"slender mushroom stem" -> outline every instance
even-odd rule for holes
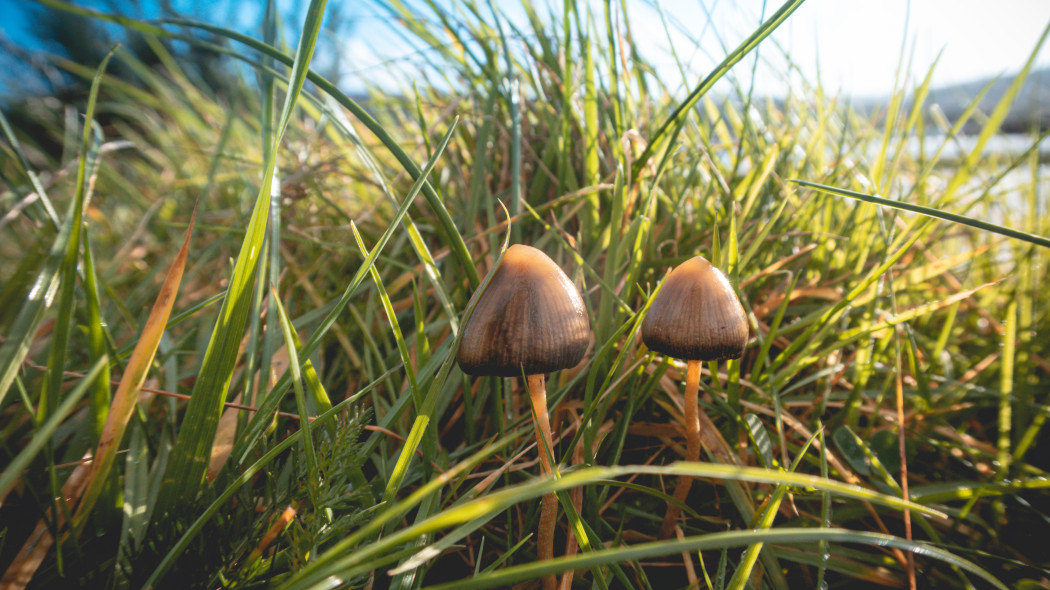
[[[701,366],[701,360],[687,360],[687,370],[686,385],[684,395],[684,418],[687,443],[685,461],[694,462],[699,459],[700,451],[700,431],[698,407],[698,395]],[[677,504],[668,504],[668,509],[663,520],[659,535],[662,540],[670,537],[681,511]],[[679,479],[673,494],[674,499],[684,503],[688,495],[693,478],[683,475]]]
[[[546,399],[545,378],[543,374],[527,375],[529,393],[534,410],[536,435],[539,457],[544,474],[551,475],[553,472],[548,451],[553,452],[553,440],[548,413]],[[557,514],[557,498],[553,492],[543,495],[537,537],[537,558],[540,561],[553,559],[553,545]],[[557,585],[556,576],[550,575],[543,578],[543,590],[555,590]]]

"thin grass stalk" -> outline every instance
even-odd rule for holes
[[[83,286],[85,294],[87,312],[88,350],[89,358],[98,359],[108,355],[100,304],[97,273],[87,227],[83,234],[83,271],[85,280]],[[110,368],[108,362],[102,369],[96,380],[89,397],[89,412],[92,417],[92,442],[97,443],[104,426],[110,402]]]
[[[803,186],[834,195],[847,197],[888,207],[910,211],[931,217],[938,218],[1032,243],[1050,249],[1050,238],[1045,237],[987,222],[982,220],[937,209],[889,199],[839,188],[817,184],[802,180],[792,179],[791,181]]]
[[[264,162],[264,174],[244,239],[230,279],[230,284],[202,362],[199,376],[193,390],[202,394],[191,396],[158,497],[154,515],[155,521],[165,520],[186,503],[185,498],[195,498],[202,482],[207,463],[202,459],[210,454],[219,417],[225,400],[252,299],[251,286],[255,278],[267,221],[276,162],[274,155],[291,119],[293,109],[308,73],[324,10],[325,0],[311,0],[291,74],[292,80],[270,151],[271,157]]]
[[[805,0],[788,0],[746,40],[732,52],[709,74],[699,84],[652,135],[646,148],[634,163],[631,173],[632,178],[637,177],[641,169],[646,166],[657,150],[665,149],[665,143],[672,145],[683,127],[686,115],[707,91],[737,63],[786,20]]]

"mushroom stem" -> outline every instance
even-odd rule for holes
[[[687,360],[687,370],[686,385],[684,395],[684,418],[687,443],[684,461],[694,462],[699,459],[700,451],[700,431],[698,407],[698,395],[701,366],[701,360]],[[669,504],[660,530],[659,537],[664,540],[670,537],[681,511],[677,504]],[[693,477],[683,475],[679,479],[673,494],[674,498],[680,502],[685,502],[692,483]]]
[[[527,376],[529,392],[535,416],[535,426],[539,456],[543,472],[548,475],[552,473],[552,469],[548,449],[553,453],[553,441],[546,401],[545,375],[541,374]]]
[[[529,392],[534,412],[537,446],[543,473],[550,476],[553,472],[548,450],[553,454],[553,440],[548,413],[546,399],[545,378],[543,374],[527,375]],[[543,496],[537,536],[537,558],[540,561],[553,559],[553,549],[554,533],[557,516],[557,499],[555,494],[549,493]],[[544,590],[554,590],[557,585],[556,576],[544,576],[543,583]]]

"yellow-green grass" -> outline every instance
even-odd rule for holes
[[[590,14],[569,3],[552,15],[525,1],[526,30],[489,4],[420,13],[393,0],[379,5],[425,47],[437,79],[406,80],[404,93],[378,89],[360,104],[307,67],[324,17],[324,2],[313,2],[299,40],[278,44],[273,12],[258,38],[200,23],[131,21],[48,0],[45,4],[120,24],[159,41],[175,38],[208,45],[229,58],[235,92],[218,92],[183,72],[174,58],[152,71],[121,47],[113,55],[136,79],[55,58],[54,65],[95,85],[90,101],[63,109],[35,105],[31,121],[3,119],[0,201],[11,214],[0,227],[0,436],[3,442],[0,568],[28,575],[40,587],[57,584],[327,587],[340,580],[353,587],[499,587],[573,569],[576,587],[685,587],[690,577],[716,588],[903,585],[919,570],[922,587],[1018,586],[1050,576],[1050,562],[1039,540],[1050,534],[1047,450],[1049,360],[1047,181],[1037,148],[1010,155],[987,149],[1031,64],[1002,64],[1025,68],[996,108],[963,113],[983,126],[973,149],[950,162],[939,157],[964,126],[927,117],[929,76],[868,118],[807,84],[776,101],[754,96],[746,74],[724,76],[799,4],[788,1],[704,79],[683,80],[691,92],[681,96],[635,53],[620,3]],[[472,296],[511,241],[541,247],[581,286],[596,339],[582,366],[553,375],[547,387],[561,469],[555,478],[540,477],[521,379],[466,378],[453,363],[457,337]],[[637,333],[652,293],[668,270],[699,253],[726,271],[748,310],[753,336],[742,359],[708,364],[701,397],[704,452],[701,463],[679,464],[682,364],[646,350]],[[542,496],[553,490],[562,500],[555,561],[536,562],[533,534]],[[682,473],[695,476],[678,539],[656,539],[670,486]],[[57,540],[36,567],[20,551],[39,522]],[[187,232],[193,231],[169,318],[149,313],[164,304]],[[92,482],[72,478],[87,451],[112,464]],[[115,446],[103,445],[111,407],[127,422]],[[118,381],[144,371],[137,408]],[[570,530],[581,548],[560,558]],[[68,485],[71,504],[53,500]]]

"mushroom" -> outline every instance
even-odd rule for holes
[[[554,449],[546,402],[545,373],[576,366],[583,358],[589,344],[590,327],[581,295],[563,271],[542,251],[526,245],[513,245],[507,249],[487,288],[481,295],[463,331],[457,360],[464,373],[477,376],[527,376],[527,388],[532,402],[540,461],[545,474],[553,474],[548,452]],[[537,546],[537,559],[544,560],[553,558],[553,537],[557,512],[557,501],[554,494],[545,494],[542,500]],[[543,580],[545,588],[553,585],[554,577]]]
[[[700,438],[698,407],[698,396],[701,362],[738,358],[742,355],[748,339],[748,323],[744,309],[725,275],[701,256],[696,256],[678,266],[666,277],[661,288],[651,303],[649,311],[642,324],[642,340],[648,348],[671,357],[688,361],[684,402],[684,415],[687,440],[686,461],[699,460]],[[669,503],[660,531],[660,538],[669,538],[680,512],[678,506]],[[692,482],[692,477],[681,476],[672,496],[681,502],[685,501]]]

